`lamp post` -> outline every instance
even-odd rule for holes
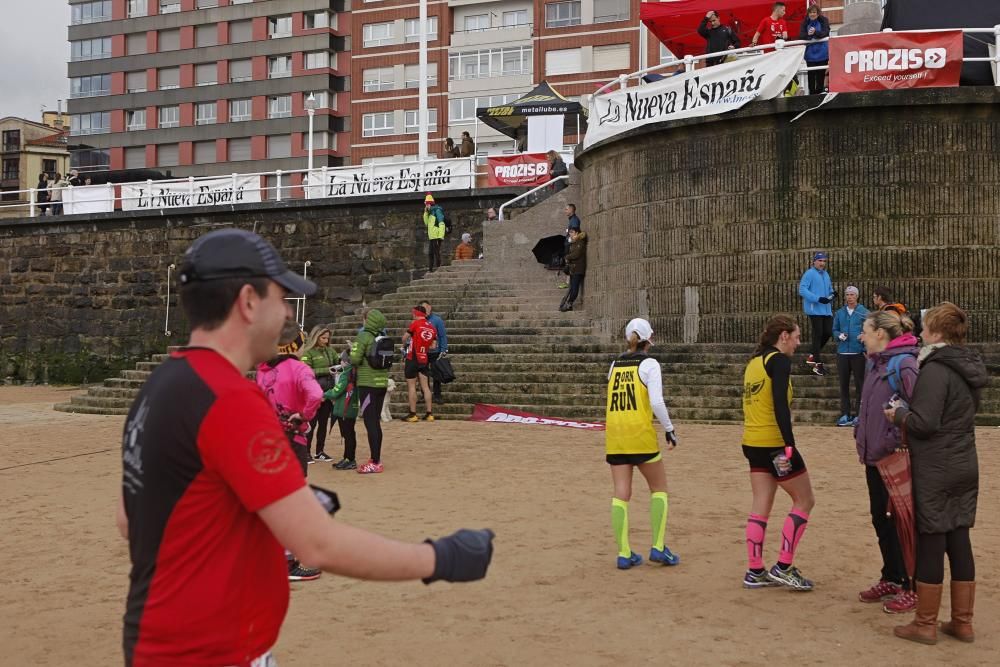
[[[315,95],[311,92],[305,101],[304,106],[308,115],[307,172],[305,179],[307,189],[306,196],[308,199],[308,186],[314,166],[314,119],[316,104]]]
[[[427,0],[419,0],[418,79],[418,160],[423,164],[428,157],[427,145],[428,141],[428,88],[427,83],[428,67],[427,36],[428,4]]]

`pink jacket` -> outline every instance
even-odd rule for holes
[[[311,368],[294,356],[284,355],[258,365],[255,380],[276,412],[280,421],[284,426],[288,416],[297,413],[301,416],[302,420],[294,437],[297,443],[307,445],[306,435],[309,430],[309,423],[316,414],[322,400],[322,391]]]

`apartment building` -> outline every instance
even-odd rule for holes
[[[338,166],[345,163],[350,148],[347,37],[350,27],[343,0],[69,0],[72,9],[69,113],[70,125],[71,165],[83,171],[152,168],[180,177],[300,169],[306,168],[308,140],[308,97],[314,96],[314,165]]]
[[[60,127],[15,117],[0,118],[0,203],[27,202],[29,198],[25,190],[36,187],[39,174],[44,172],[50,175],[67,173],[69,156],[65,135]],[[15,215],[23,214],[23,209],[11,209],[6,212]]]

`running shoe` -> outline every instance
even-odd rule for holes
[[[289,581],[311,581],[320,578],[322,572],[318,569],[304,567],[297,561],[293,559],[290,563],[288,577]]]
[[[673,566],[679,564],[680,560],[679,556],[673,553],[665,545],[662,551],[652,547],[649,556],[649,561],[655,563],[660,563],[666,566]]]
[[[827,375],[827,371],[826,371],[823,363],[814,363],[812,371],[815,375],[822,377]]]
[[[324,452],[321,452],[314,457],[314,461],[325,462],[330,462],[334,459],[328,455]]]
[[[316,460],[311,456],[307,455],[307,459],[306,463],[309,465],[315,464]]]
[[[366,474],[381,473],[385,470],[383,464],[370,460],[356,469],[359,474]]]
[[[852,425],[852,421],[849,416],[845,414],[840,417],[836,423],[837,427],[846,427]]]
[[[557,285],[558,290],[559,289],[568,289],[569,285],[567,282],[562,282]]]
[[[780,585],[780,584],[770,579],[767,574],[766,570],[759,573],[757,573],[751,570],[747,570],[743,582],[743,588],[752,589],[768,587],[774,587]]]
[[[631,552],[631,557],[618,556],[617,561],[617,568],[621,570],[625,570],[641,564],[643,560],[641,556],[635,552]]]
[[[435,417],[434,417],[433,413],[427,412],[423,418],[423,421],[431,422],[435,421]]]
[[[812,354],[811,354],[806,358],[805,363],[808,365],[812,366],[816,364],[816,363]]]
[[[886,601],[883,605],[883,612],[890,614],[900,614],[914,612],[917,606],[918,598],[915,592],[902,590],[894,597]]]
[[[333,464],[333,468],[337,470],[352,470],[357,469],[357,465],[355,461],[343,458],[338,462]]]
[[[881,580],[868,589],[859,593],[859,601],[866,603],[879,603],[894,598],[904,590],[897,583]]]
[[[849,425],[852,427],[857,427],[859,422],[859,418],[860,417],[856,416],[851,419],[851,421]]]
[[[768,571],[767,576],[773,581],[797,591],[812,591],[814,586],[813,582],[803,577],[796,567],[792,566],[784,570],[776,564]]]
[[[419,418],[415,413],[410,412],[403,420],[410,423],[415,423],[421,420]]]

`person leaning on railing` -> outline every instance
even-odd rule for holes
[[[802,22],[799,34],[799,40],[814,41],[805,48],[805,61],[809,67],[823,67],[829,65],[828,42],[818,40],[824,40],[829,37],[830,31],[829,22],[826,16],[822,15],[820,8],[814,4],[809,6],[806,17]],[[809,94],[818,94],[825,91],[825,85],[826,69],[809,70],[808,75]]]

